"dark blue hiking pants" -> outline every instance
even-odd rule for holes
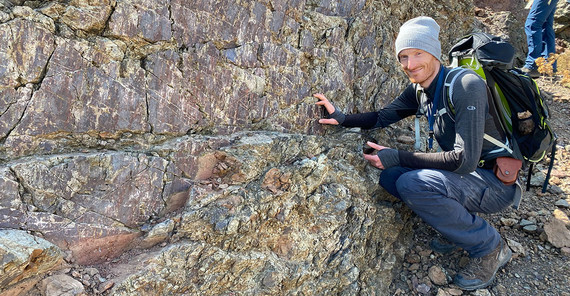
[[[474,172],[466,175],[457,174],[449,171],[432,169],[411,169],[397,166],[383,170],[380,176],[380,185],[393,195],[401,200],[428,224],[438,231],[448,240],[461,247],[469,253],[471,257],[481,257],[491,252],[499,244],[500,236],[496,229],[474,212],[487,213],[499,212],[512,204],[517,185],[506,186],[494,176],[493,171],[479,168]]]
[[[550,53],[555,53],[555,34],[553,26],[554,20],[554,16],[558,0],[534,0],[525,23],[525,31],[527,38],[528,52],[524,67],[531,69],[536,69],[535,60],[540,57],[548,58]],[[553,66],[553,70],[556,70],[556,62]]]

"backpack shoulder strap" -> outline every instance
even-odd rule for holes
[[[456,112],[455,111],[453,100],[453,86],[460,74],[468,70],[462,67],[455,67],[449,71],[445,78],[444,87],[444,96],[445,98],[444,103],[446,108],[444,109],[449,109],[449,115],[452,120],[455,121],[454,117]]]
[[[454,106],[453,99],[453,86],[459,76],[463,73],[467,71],[467,69],[460,67],[456,67],[449,72],[446,77],[444,86],[445,88],[444,94],[447,98],[443,101],[447,103],[446,109],[449,109],[449,115],[452,120],[455,121],[454,117],[456,113]],[[486,82],[486,86],[489,108],[491,114],[495,122],[495,125],[502,137],[504,138],[504,132],[501,125],[497,123],[498,115],[495,104],[493,103],[493,99],[492,94]],[[506,143],[504,143],[487,134],[484,134],[484,139],[488,141],[501,148],[503,148],[511,154],[513,154],[513,150],[509,147],[508,138]]]
[[[414,84],[414,90],[416,95],[416,99],[418,103],[418,110],[417,110],[414,122],[415,138],[414,150],[419,151],[421,147],[420,138],[420,124],[419,120],[423,114],[421,112],[421,105],[420,92],[418,89],[418,84]]]

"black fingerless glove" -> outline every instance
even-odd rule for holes
[[[340,111],[336,108],[335,107],[335,111],[331,114],[328,116],[331,118],[337,120],[340,126],[341,125],[343,124],[346,118],[346,115]]]
[[[377,154],[385,169],[395,166],[401,165],[400,164],[399,154],[398,150],[389,148],[387,149],[383,149],[377,152]]]

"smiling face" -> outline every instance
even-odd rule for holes
[[[440,65],[440,61],[428,52],[420,49],[409,48],[401,51],[398,55],[399,61],[404,71],[412,83],[419,83],[422,87],[427,88],[435,78],[437,76]]]

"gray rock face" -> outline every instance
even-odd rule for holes
[[[340,1],[285,0],[275,1],[182,1],[176,0],[0,1],[0,193],[0,228],[28,230],[72,255],[65,258],[79,265],[104,264],[111,275],[105,285],[115,295],[168,295],[189,293],[216,295],[232,293],[261,294],[385,294],[405,249],[409,212],[393,206],[393,199],[377,187],[377,171],[367,166],[361,156],[362,132],[395,146],[407,148],[410,144],[393,140],[409,137],[408,122],[387,131],[366,132],[321,126],[315,120],[322,115],[311,94],[322,91],[346,113],[372,111],[388,103],[407,82],[395,60],[393,42],[399,27],[406,19],[423,14],[433,16],[442,26],[443,53],[456,39],[472,29],[473,11],[471,1]],[[3,273],[0,282],[14,280]],[[85,286],[86,293],[94,293],[94,288]]]
[[[569,41],[570,39],[570,3],[566,1],[558,1],[557,7],[554,18],[555,18],[554,29],[557,37]]]

